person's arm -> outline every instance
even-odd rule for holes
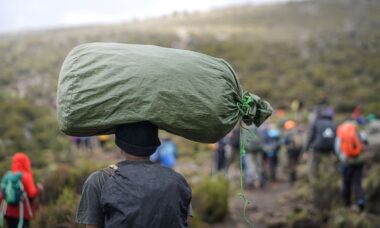
[[[190,201],[188,212],[187,220],[187,224],[190,228],[192,221],[193,216],[192,209],[192,204]]]
[[[24,173],[22,177],[22,181],[24,188],[24,189],[27,194],[29,198],[34,198],[40,194],[41,190],[41,189],[36,187],[34,183],[34,180],[32,175],[28,173]]]
[[[101,171],[97,171],[89,176],[83,186],[82,194],[78,208],[76,219],[76,222],[80,224],[84,224],[88,227],[99,227],[103,226],[104,222],[104,215],[100,203],[101,188],[105,181],[103,175]]]
[[[335,139],[335,143],[334,147],[336,148],[334,148],[336,153],[338,157],[341,162],[345,162],[346,159],[344,155],[340,149],[340,147],[341,141],[339,137],[336,137]]]
[[[308,132],[308,135],[306,143],[303,151],[306,152],[308,152],[310,149],[311,145],[314,141],[316,136],[316,124],[314,124],[316,123],[312,124]]]

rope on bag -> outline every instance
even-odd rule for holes
[[[256,108],[255,106],[253,110],[252,109],[252,107],[254,103],[254,99],[253,98],[249,93],[245,93],[243,96],[242,101],[241,103],[237,103],[237,107],[242,115],[244,120],[244,117],[248,116],[253,114],[255,116]],[[253,111],[253,113],[251,114],[250,111]]]
[[[253,225],[249,220],[246,213],[247,207],[250,202],[246,197],[244,192],[244,188],[243,184],[244,182],[243,161],[245,154],[246,156],[245,145],[245,136],[246,136],[245,132],[247,129],[243,127],[242,123],[240,121],[240,190],[238,194],[239,197],[242,198],[244,202],[243,217],[246,223],[249,227],[253,227]],[[247,93],[243,95],[242,103],[238,103],[237,106],[244,119],[249,116],[255,115],[256,111],[256,106],[254,103],[254,99]]]

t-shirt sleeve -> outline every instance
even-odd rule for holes
[[[188,216],[194,217],[193,216],[192,204],[190,201],[188,212]]]
[[[104,175],[101,171],[97,171],[90,175],[85,182],[82,190],[82,194],[79,205],[77,213],[76,222],[80,224],[85,224],[96,225],[103,228],[104,222],[104,215],[100,203],[101,190],[103,185],[105,181]]]

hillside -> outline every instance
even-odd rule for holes
[[[319,0],[281,4],[260,6],[244,5],[218,9],[200,13],[175,13],[164,17],[107,26],[59,29],[6,35],[0,35],[0,115],[11,116],[6,123],[0,123],[0,146],[7,150],[37,147],[49,148],[51,136],[61,136],[56,127],[54,104],[58,76],[63,59],[72,48],[81,43],[99,41],[150,44],[200,51],[210,55],[223,58],[230,62],[236,71],[244,88],[265,98],[276,107],[282,106],[287,107],[291,100],[295,98],[302,99],[307,106],[313,105],[326,95],[339,112],[351,111],[359,103],[365,112],[374,112],[379,114],[380,102],[375,91],[380,91],[380,84],[376,80],[380,74],[379,68],[380,58],[379,46],[380,40],[380,2],[375,0]],[[48,130],[39,136],[32,132],[42,132],[39,128]],[[32,136],[39,138],[39,142],[32,140]],[[45,124],[37,124],[38,120]]]
[[[35,222],[36,227],[79,227],[74,221],[76,207],[84,180],[92,171],[102,168],[119,158],[111,139],[104,149],[96,148],[92,151],[74,147],[70,139],[58,130],[56,117],[55,102],[58,78],[61,65],[68,52],[77,45],[88,42],[115,42],[149,44],[199,51],[213,56],[226,59],[233,67],[237,73],[243,88],[266,99],[275,107],[289,108],[291,101],[296,98],[304,101],[306,108],[313,106],[326,96],[339,114],[351,112],[359,103],[364,114],[373,113],[380,115],[379,83],[380,73],[380,0],[309,0],[270,5],[256,6],[248,4],[215,9],[207,12],[177,12],[167,16],[112,25],[57,29],[10,34],[0,34],[0,115],[3,119],[0,123],[0,174],[9,169],[11,157],[16,151],[24,151],[32,158],[36,179],[44,181],[46,190],[39,202],[41,206]],[[260,227],[279,227],[291,224],[295,227],[319,227],[327,222],[339,224],[331,227],[342,227],[346,224],[354,224],[358,227],[371,227],[366,225],[377,221],[380,183],[378,176],[380,168],[378,159],[372,161],[366,172],[365,187],[371,200],[366,214],[359,214],[340,208],[339,199],[339,173],[326,173],[327,179],[312,187],[307,181],[306,163],[301,165],[300,182],[290,187],[287,182],[274,183],[262,190],[247,191],[247,196],[254,201],[248,208],[249,217]],[[190,184],[197,183],[214,171],[212,167],[212,149],[207,145],[193,142],[174,136],[180,152],[177,170],[189,179]],[[242,218],[243,204],[236,196],[239,173],[230,183],[205,181],[205,191],[197,189],[202,194],[212,192],[223,195],[223,204],[230,200],[230,213],[225,221],[214,227],[246,227]],[[337,207],[337,212],[330,209],[321,212],[313,203],[319,204],[320,196],[325,200],[320,204]],[[193,227],[208,227],[200,221]],[[222,209],[216,199],[214,208]],[[327,197],[321,191],[331,191]],[[285,175],[279,179],[286,180]]]

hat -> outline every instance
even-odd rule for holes
[[[160,144],[158,136],[158,128],[154,125],[149,122],[145,121],[143,122],[139,122],[120,125],[116,126],[115,137],[115,142],[117,146],[125,152],[132,155],[141,157],[145,157],[149,156],[154,153],[157,148]]]
[[[292,120],[287,120],[289,121],[286,121],[284,125],[284,129],[289,130],[294,129],[296,126],[296,122]]]

